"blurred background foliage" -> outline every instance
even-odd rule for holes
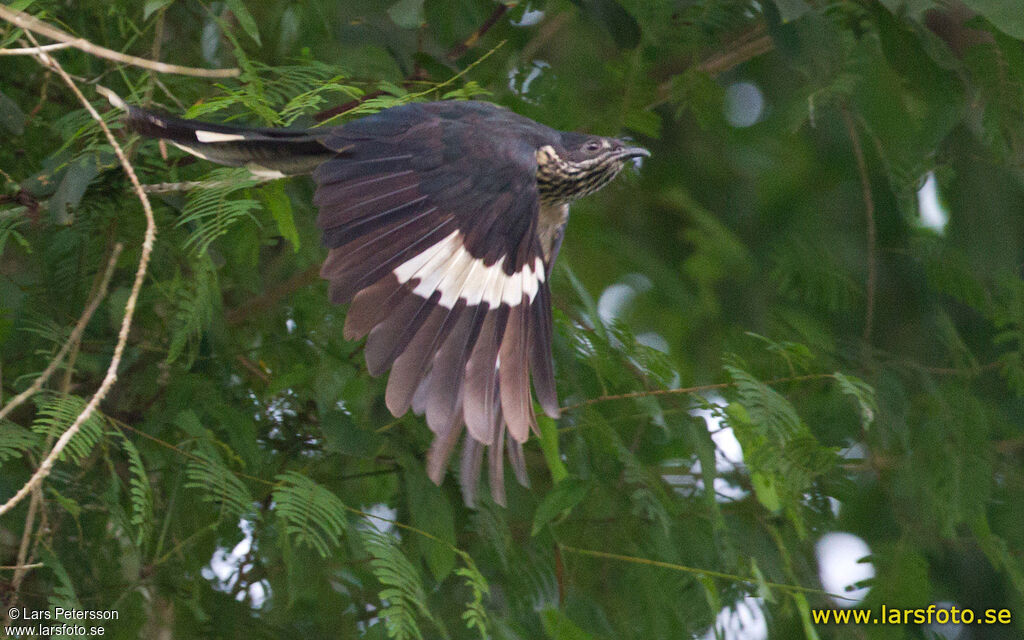
[[[0,519],[0,565],[41,562],[35,570],[0,569],[0,601],[33,609],[61,606],[118,610],[106,638],[687,638],[739,640],[806,638],[1021,638],[1024,627],[1024,14],[1018,0],[552,0],[503,5],[490,0],[222,0],[18,0],[11,5],[105,48],[179,65],[241,68],[239,79],[213,80],[148,72],[69,49],[53,52],[115,128],[119,116],[93,89],[107,85],[131,101],[210,120],[279,126],[337,122],[408,100],[477,98],[495,101],[554,127],[634,138],[653,152],[641,169],[575,206],[554,282],[556,370],[564,414],[526,447],[532,489],[509,485],[509,506],[464,507],[453,479],[435,488],[422,469],[430,431],[415,415],[393,419],[383,405],[384,380],[368,376],[358,346],[341,338],[345,309],[330,306],[316,272],[322,257],[308,179],[261,183],[117,131],[145,183],[216,181],[212,188],[153,193],[159,236],[117,384],[34,498]],[[0,59],[0,400],[9,400],[46,367],[95,293],[115,242],[125,243],[108,292],[79,343],[46,388],[0,423],[0,500],[12,496],[96,389],[109,361],[142,242],[142,210],[97,126],[56,75],[27,56]],[[812,608],[885,606],[1010,609],[1009,626],[817,624]],[[0,48],[29,46],[22,31],[3,25]]]

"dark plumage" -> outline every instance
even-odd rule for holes
[[[536,427],[530,383],[545,414],[559,416],[551,356],[550,272],[561,242],[570,201],[599,189],[616,176],[628,160],[649,153],[615,139],[560,132],[488,103],[455,101],[401,105],[338,127],[303,131],[237,128],[174,118],[128,106],[128,127],[145,135],[165,139],[202,158],[266,175],[312,174],[317,186],[314,202],[328,255],[320,274],[328,281],[332,303],[350,304],[344,331],[346,339],[366,338],[365,355],[369,372],[375,376],[391,369],[385,403],[396,417],[411,409],[423,415],[436,436],[428,456],[427,471],[439,483],[461,432],[466,429],[460,477],[467,502],[474,502],[484,451],[488,450],[490,486],[494,500],[504,504],[504,448],[518,481],[527,484],[522,444]]]

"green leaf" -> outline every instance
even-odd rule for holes
[[[334,409],[321,415],[321,427],[326,441],[323,450],[361,458],[372,458],[378,453],[385,442],[383,438],[369,429],[359,427],[349,415],[340,410]]]
[[[201,451],[197,451],[185,470],[186,478],[185,487],[195,489],[201,492],[200,496],[202,500],[219,506],[224,513],[235,519],[253,510],[253,498],[244,483],[214,455]]]
[[[23,451],[37,445],[40,440],[39,436],[13,423],[8,422],[0,423],[0,463],[7,459],[20,457]]]
[[[227,5],[246,33],[259,45],[261,45],[260,35],[256,21],[246,7],[243,0],[226,0]]]
[[[805,13],[811,9],[805,0],[774,0],[775,4],[778,9],[781,20],[784,23],[794,20],[800,17]]]
[[[834,375],[837,381],[839,389],[845,394],[853,397],[857,402],[861,415],[862,427],[866,430],[870,426],[878,412],[878,406],[874,389],[866,383],[852,376],[846,375],[836,371]]]
[[[1024,8],[1018,0],[964,0],[964,4],[971,9],[981,14],[997,28],[1007,34],[1019,40],[1024,40]]]
[[[804,593],[792,593],[793,600],[796,604],[804,631],[804,637],[808,640],[820,640],[813,623],[809,604]]]
[[[87,404],[86,400],[78,396],[70,395],[54,395],[43,399],[32,426],[32,431],[56,438],[61,437],[85,408]],[[104,419],[95,410],[66,445],[59,458],[62,462],[69,460],[77,464],[81,463],[104,437]]]
[[[49,201],[48,207],[54,224],[61,225],[67,225],[72,223],[74,219],[74,211],[78,206],[89,185],[99,174],[99,160],[96,155],[90,154],[79,159],[70,165],[61,179],[56,191]]]
[[[429,480],[423,471],[411,458],[403,462],[405,484],[408,508],[412,518],[412,524],[444,542],[439,542],[423,536],[416,536],[415,540],[421,555],[426,561],[435,579],[440,582],[451,572],[455,565],[455,556],[454,545],[456,540],[453,515],[451,505],[439,487]]]
[[[560,610],[552,608],[548,608],[541,611],[541,620],[544,631],[551,640],[593,640],[593,636],[582,629]]]
[[[399,0],[386,10],[389,16],[395,24],[403,28],[410,29],[414,29],[418,28],[425,23],[424,6],[424,0]]]
[[[174,2],[174,0],[147,0],[144,5],[143,10],[143,19],[146,20],[154,13],[168,6]]]
[[[24,131],[25,115],[17,104],[0,91],[0,128],[16,136],[22,135]]]
[[[329,557],[334,549],[339,545],[341,536],[347,528],[346,509],[344,503],[333,493],[300,473],[289,471],[275,477],[279,485],[273,490],[273,499],[275,503],[275,512],[284,524],[285,531],[299,543],[312,547],[324,558]]]
[[[887,8],[890,12],[897,14],[904,13],[917,19],[921,17],[924,12],[939,6],[938,0],[880,0],[881,4]]]
[[[755,490],[755,494],[759,502],[769,511],[775,513],[779,512],[782,507],[782,503],[779,496],[775,479],[772,475],[754,471],[751,475],[752,484]]]
[[[566,514],[574,507],[581,502],[590,489],[589,483],[576,479],[566,479],[555,485],[538,507],[535,513],[532,527],[531,536],[535,536],[550,522],[561,515]]]
[[[423,635],[417,622],[418,615],[435,622],[426,602],[426,594],[416,569],[398,547],[393,536],[378,530],[373,522],[366,522],[360,530],[360,538],[373,559],[371,563],[374,574],[384,587],[379,594],[382,604],[380,615],[384,621],[389,637],[399,640],[422,639]]]
[[[280,233],[293,247],[293,251],[297,253],[300,248],[300,239],[295,223],[291,201],[285,190],[283,181],[278,180],[269,183],[259,190],[260,198],[269,210],[278,227]]]
[[[123,448],[128,460],[129,474],[129,494],[132,511],[130,521],[136,528],[136,545],[141,546],[144,540],[149,534],[152,526],[153,498],[152,487],[140,454],[134,443],[121,431],[116,429],[112,432],[120,435]]]
[[[608,31],[617,46],[623,49],[632,49],[639,45],[642,35],[641,27],[633,16],[614,0],[572,0],[574,4],[580,7],[585,15],[598,23]]]
[[[557,424],[550,417],[538,415],[537,421],[540,432],[540,445],[554,483],[558,483],[568,478],[569,474],[567,469],[561,459],[559,451]]]

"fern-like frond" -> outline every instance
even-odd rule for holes
[[[360,537],[366,549],[372,557],[371,566],[374,574],[384,587],[379,594],[382,604],[380,615],[384,622],[389,637],[398,640],[422,639],[423,635],[417,622],[417,614],[437,624],[426,604],[426,597],[420,577],[415,568],[398,547],[392,535],[381,532],[367,521],[360,529]]]
[[[129,522],[136,528],[136,545],[141,546],[143,540],[147,539],[152,527],[153,503],[153,494],[151,484],[140,454],[133,442],[121,430],[113,430],[121,437],[122,447],[128,459],[129,477],[129,492],[131,511]]]
[[[252,217],[253,211],[258,209],[260,205],[256,200],[249,198],[236,198],[232,197],[236,192],[256,186],[259,182],[246,168],[219,168],[210,172],[203,180],[212,186],[191,191],[178,226],[190,227],[191,233],[184,245],[199,254],[204,254],[214,240],[228,232],[230,227],[244,217]]]
[[[225,513],[237,518],[252,510],[253,498],[244,483],[236,476],[217,458],[205,452],[199,451],[193,453],[197,459],[191,460],[185,470],[186,479],[185,487],[202,491],[201,499],[206,502],[218,504]]]
[[[52,395],[42,401],[32,428],[33,432],[59,438],[84,409],[87,403],[83,398],[72,395]],[[100,414],[94,412],[82,425],[79,431],[70,441],[60,456],[60,460],[70,460],[75,463],[79,463],[87,457],[93,448],[104,436],[104,421]]]
[[[204,254],[191,261],[191,273],[189,278],[176,278],[171,289],[170,296],[174,305],[174,310],[170,319],[168,352],[166,358],[166,363],[173,363],[185,352],[187,365],[191,365],[201,332],[209,326],[219,305],[221,295],[216,269],[208,255]]]
[[[60,608],[73,611],[82,609],[71,578],[63,565],[50,549],[49,547],[41,546],[39,550],[40,559],[48,569],[52,571],[56,579],[49,597],[48,602],[50,609]]]
[[[190,108],[186,117],[198,118],[236,106],[256,115],[268,125],[287,126],[304,113],[315,110],[326,102],[329,95],[338,94],[351,98],[361,97],[363,91],[356,87],[344,84],[345,76],[339,74],[336,67],[313,61],[303,60],[300,64],[271,67],[255,61],[249,61],[246,65],[246,81],[235,88],[222,88],[222,93]]]
[[[333,548],[337,547],[341,537],[347,528],[346,507],[335,494],[300,473],[290,471],[276,477],[278,484],[273,493],[276,514],[283,521],[285,531],[299,543],[312,547],[324,558],[329,556]]]
[[[724,366],[736,385],[740,402],[746,409],[753,423],[762,427],[766,427],[778,437],[787,438],[797,434],[805,429],[791,403],[779,393],[743,369],[735,361]]]
[[[323,107],[327,103],[329,98],[333,101],[338,99],[331,94],[340,94],[341,98],[355,99],[361,96],[363,92],[353,87],[341,83],[342,76],[336,76],[316,85],[312,88],[292,97],[279,112],[279,119],[282,125],[290,125],[299,117],[305,113],[311,112]]]
[[[2,256],[8,241],[13,240],[17,242],[25,251],[30,251],[30,246],[27,240],[19,233],[17,229],[27,223],[28,219],[21,214],[24,209],[17,209],[0,211],[0,256]]]
[[[455,573],[465,579],[466,584],[471,590],[473,595],[472,600],[468,602],[462,616],[467,628],[471,630],[475,628],[479,632],[481,640],[488,640],[488,618],[483,602],[484,597],[490,595],[489,585],[470,556],[464,552],[460,552],[460,556],[466,566],[455,569]]]
[[[0,467],[4,460],[17,458],[21,456],[22,452],[38,445],[40,439],[38,435],[13,423],[8,422],[4,422],[0,424]]]
[[[870,426],[877,414],[878,406],[874,388],[858,378],[840,373],[835,371],[834,377],[839,388],[844,394],[852,396],[857,401],[861,416],[862,427],[866,429]]]

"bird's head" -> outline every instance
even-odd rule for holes
[[[537,179],[542,201],[552,204],[563,204],[597,191],[617,176],[629,160],[651,155],[646,149],[634,146],[620,139],[567,132],[562,134],[562,149],[557,149],[549,144],[537,150]]]

